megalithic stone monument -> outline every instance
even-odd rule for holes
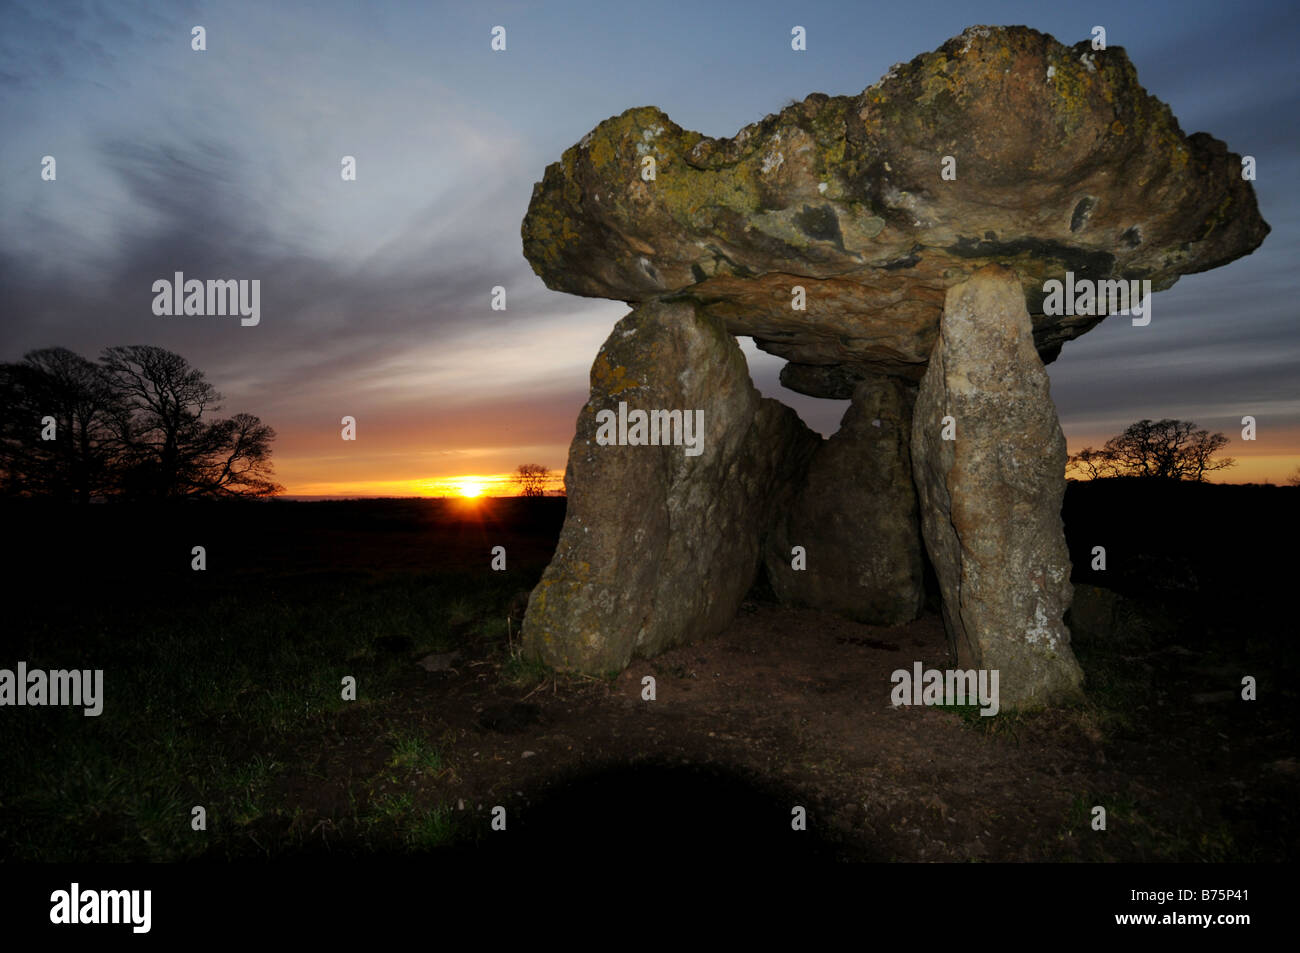
[[[1062,617],[1071,602],[1070,562],[1060,513],[1065,489],[1066,445],[1051,398],[1047,373],[1033,345],[1031,324],[1017,275],[1010,269],[990,264],[948,291],[938,339],[916,401],[911,438],[915,481],[920,500],[924,538],[941,588],[945,627],[954,644],[958,667],[999,670],[1001,704],[1013,707],[1069,696],[1079,688],[1082,679]]]
[[[1004,706],[1048,704],[1075,694],[1082,678],[1061,619],[1072,595],[1060,516],[1065,447],[1043,369],[1068,341],[1186,274],[1218,267],[1255,250],[1268,233],[1239,157],[1206,133],[1184,134],[1166,105],[1144,92],[1122,47],[1067,46],[1030,28],[973,27],[851,97],[814,94],[721,140],[683,129],[654,107],[634,108],[599,124],[544,172],[522,226],[525,256],[550,288],[631,304],[597,356],[567,469],[568,510],[555,557],[531,597],[522,632],[527,652],[557,667],[600,673],[723,629],[761,571],[784,603],[819,607],[880,625],[909,621],[922,610],[924,551],[939,577],[946,626],[961,664],[999,668]],[[823,441],[780,404],[757,395],[734,335],[787,360],[781,382],[805,395],[852,400],[839,433]],[[1087,288],[1092,296],[1064,301],[1059,288]]]

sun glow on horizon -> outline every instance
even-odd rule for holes
[[[419,482],[419,495],[433,497],[451,497],[467,500],[473,500],[512,495],[514,489],[509,474],[496,474],[470,473],[431,479]]]
[[[388,498],[410,497],[456,499],[467,502],[522,495],[516,474],[512,472],[486,472],[480,471],[416,479],[374,481],[362,480],[343,482],[299,482],[287,478],[285,497]],[[546,486],[546,495],[563,495],[562,471],[552,471]]]

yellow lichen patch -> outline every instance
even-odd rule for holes
[[[661,205],[680,224],[691,226],[702,209],[726,206],[747,215],[759,207],[751,162],[745,159],[731,164],[706,162],[706,168],[698,168],[685,161],[685,157],[704,138],[701,134],[681,129],[656,107],[639,107],[602,122],[583,141],[592,171],[600,181],[607,182],[612,200],[621,192],[635,205],[653,202]],[[653,183],[646,184],[640,177],[640,157],[653,156],[657,163],[657,174]],[[577,180],[573,169],[566,165],[564,169],[566,183]],[[616,168],[622,162],[628,162],[628,169]],[[640,215],[634,209],[627,214]]]
[[[605,354],[600,353],[593,364],[591,376],[593,387],[597,388],[610,396],[614,396],[638,385],[635,380],[628,379],[627,369],[623,365],[611,366]]]
[[[524,223],[525,243],[531,257],[549,264],[559,260],[565,246],[579,241],[581,236],[574,228],[571,218],[551,201],[534,202]]]
[[[681,131],[656,107],[637,107],[628,110],[599,124],[584,140],[592,166],[599,173],[603,173],[611,164],[619,161],[620,155],[633,155],[637,151],[634,143],[647,143],[666,133],[677,133]]]
[[[843,163],[847,147],[845,118],[851,103],[847,98],[827,100],[820,112],[811,119],[812,132],[814,137],[816,161],[815,169],[823,179]]]
[[[615,150],[613,144],[605,135],[594,136],[590,146],[590,155],[592,164],[598,169],[608,165],[615,160]]]
[[[1125,125],[1119,120],[1117,119],[1112,122],[1110,129],[1113,135],[1122,135],[1125,133]]]
[[[712,207],[730,208],[748,216],[760,207],[755,177],[755,160],[750,159],[708,170],[698,170],[684,164],[677,164],[658,175],[655,184],[657,194],[674,218],[680,221],[688,220],[702,209]]]
[[[1089,108],[1088,98],[1091,87],[1091,77],[1083,65],[1072,59],[1059,60],[1053,57],[1052,65],[1054,69],[1051,81],[1058,102],[1056,107],[1063,129],[1068,133],[1074,131],[1081,123]]]
[[[943,54],[937,54],[924,64],[925,75],[921,83],[922,95],[915,100],[918,105],[931,105],[935,98],[945,92],[951,91],[952,81],[947,72],[948,60]]]

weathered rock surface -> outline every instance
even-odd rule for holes
[[[924,604],[923,564],[919,517],[911,470],[910,442],[915,386],[898,378],[874,377],[858,383],[838,431],[816,448],[800,491],[773,529],[765,557],[768,579],[782,603],[832,610],[865,623],[889,625],[917,619]],[[807,565],[802,571],[792,568],[792,546],[805,548]]]
[[[916,400],[912,434],[912,457],[926,546],[943,594],[945,625],[957,651],[959,666],[999,670],[1002,707],[1034,706],[1058,701],[1077,693],[1082,679],[1062,617],[1071,602],[1070,563],[1060,514],[1065,485],[1066,446],[1050,396],[1048,377],[1034,346],[1020,279],[1011,269],[990,265],[948,292],[939,337]],[[942,439],[945,416],[955,427],[955,440]]]
[[[556,554],[530,598],[523,629],[524,650],[557,668],[599,673],[623,669],[634,656],[651,656],[675,644],[715,634],[731,622],[759,569],[764,534],[773,513],[786,508],[818,439],[784,404],[761,397],[751,383],[745,357],[718,319],[699,314],[691,303],[651,303],[634,310],[617,324],[592,365],[590,398],[580,414],[566,473],[568,508]],[[704,411],[700,455],[687,455],[684,446],[598,445],[598,412],[617,411],[622,401],[628,409]]]
[[[1180,275],[1211,269],[1253,251],[1267,234],[1251,185],[1241,179],[1240,157],[1207,134],[1184,135],[1168,107],[1144,91],[1122,47],[1093,51],[1087,40],[1070,47],[1025,27],[976,27],[903,65],[857,96],[813,95],[722,140],[682,129],[655,107],[634,108],[601,123],[545,171],[523,224],[524,255],[550,288],[635,303],[674,293],[686,294],[738,335],[752,335],[760,347],[802,366],[848,365],[851,373],[888,373],[920,379],[934,344],[946,291],[989,263],[1011,264],[1019,274],[1040,356],[1051,361],[1064,343],[1097,324],[1100,316],[1042,316],[1043,282],[1072,271],[1077,278],[1150,279],[1154,291],[1170,287]],[[800,371],[787,383],[815,396],[848,396],[842,380],[825,390],[815,372]],[[807,289],[807,312],[790,308],[794,285]],[[943,157],[955,159],[956,180],[941,178]],[[654,181],[641,178],[645,157],[656,160]]]
[[[843,364],[825,365],[798,364],[791,362],[782,367],[779,377],[782,386],[796,392],[831,399],[851,399],[858,383],[879,376],[864,369],[863,365],[847,365]]]

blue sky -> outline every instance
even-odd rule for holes
[[[626,306],[548,292],[522,258],[519,225],[543,168],[601,120],[634,105],[657,104],[682,126],[721,137],[812,92],[856,94],[888,70],[975,24],[1026,24],[1072,44],[1103,24],[1109,45],[1125,47],[1145,88],[1171,105],[1185,132],[1206,131],[1259,161],[1259,207],[1274,230],[1255,254],[1156,295],[1153,323],[1141,332],[1115,318],[1068,346],[1049,372],[1070,448],[1098,442],[1139,417],[1177,416],[1227,433],[1243,466],[1229,475],[1281,478],[1300,462],[1300,346],[1296,303],[1297,216],[1300,7],[1287,3],[789,3],[48,3],[0,4],[0,359],[13,361],[32,348],[62,344],[91,357],[112,343],[151,343],[184,353],[227,395],[226,410],[255,412],[280,432],[275,455],[281,481],[300,494],[346,485],[380,493],[426,477],[506,471],[529,459],[561,469],[596,350]],[[218,319],[173,320],[151,314],[151,282],[179,270],[192,276],[261,278],[263,322],[254,329]],[[744,343],[759,389],[790,403],[817,429],[832,432],[845,405],[793,396],[775,382],[781,362]],[[358,418],[358,443],[340,442],[338,420],[346,413]],[[1257,445],[1237,440],[1246,413],[1260,420]],[[341,156],[357,156],[357,182],[340,181]],[[807,28],[808,52],[790,51],[790,27]],[[508,289],[507,312],[487,307],[494,284]],[[57,159],[58,181],[40,181],[40,158]],[[189,49],[194,24],[207,28],[207,52]],[[490,51],[490,29],[506,26],[507,51]]]

